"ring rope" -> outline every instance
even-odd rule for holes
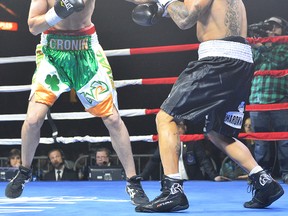
[[[147,54],[169,52],[176,52],[194,50],[199,49],[199,44],[186,44],[182,45],[161,46],[141,48],[119,49],[105,51],[107,57],[116,56],[132,55]],[[162,78],[140,79],[119,81],[115,81],[115,85],[117,88],[129,85],[144,85],[167,84],[172,84],[176,81],[177,77],[172,77],[170,78]],[[267,140],[284,140],[288,139],[288,132],[273,132],[267,133],[261,132],[263,133],[240,133],[237,138]],[[77,142],[110,142],[111,140],[110,136],[106,137],[98,137],[86,136],[84,137],[77,136],[73,137],[57,137],[57,142],[67,144]],[[254,111],[259,110],[266,111],[271,110],[288,109],[288,103],[283,104],[248,105],[246,105],[246,111]],[[93,118],[93,116],[86,112],[74,113],[56,113],[52,114],[53,119],[74,119]],[[247,38],[248,43],[264,43],[268,42],[277,43],[288,43],[288,36],[277,36],[279,37],[255,38]],[[120,115],[127,117],[131,116],[155,114],[160,110],[158,109],[133,109],[129,110],[120,110]],[[17,57],[8,57],[0,58],[0,64],[35,61],[35,56],[21,56]],[[271,70],[269,71],[256,71],[254,76],[263,76],[267,75],[279,77],[282,76],[286,76],[288,70]],[[30,85],[23,86],[4,86],[0,87],[0,92],[9,92],[26,91],[30,90]],[[155,142],[159,140],[157,135],[145,135],[143,136],[131,136],[130,138],[131,142],[138,141]],[[26,114],[19,114],[13,115],[0,115],[0,121],[24,120]],[[185,141],[200,140],[205,138],[203,134],[194,134],[190,135],[183,135],[180,137],[181,141]],[[21,139],[0,139],[0,144],[16,145],[21,143]],[[55,138],[40,138],[40,144],[51,144],[55,142]]]
[[[240,133],[238,137],[239,138],[255,140],[264,140],[268,141],[281,140],[287,140],[288,138],[288,133],[286,132],[272,132],[268,134],[263,132],[258,132],[256,133]],[[82,136],[76,136],[74,137],[56,137],[56,139],[57,143],[68,144],[78,142],[89,142],[93,143],[106,142],[111,142],[111,140],[110,136],[97,137],[89,136],[80,137]],[[141,136],[130,136],[130,141],[133,142],[139,141],[152,142],[157,142],[158,140],[158,135],[143,135]],[[187,135],[182,135],[180,136],[180,140],[184,142],[202,140],[206,137],[202,134],[189,134]],[[19,138],[17,139],[0,139],[0,144],[3,145],[21,145],[21,139]],[[51,144],[55,143],[55,139],[53,138],[40,138],[40,144]]]
[[[51,113],[52,119],[55,120],[75,120],[84,119],[94,118],[96,117],[87,112],[66,112],[64,113]],[[119,110],[120,116],[125,117],[131,117],[147,115],[151,114],[155,114],[160,110],[158,109],[148,111],[145,109],[126,109],[124,110]],[[0,117],[0,122],[3,121],[24,121],[26,117],[26,114],[1,114]],[[46,121],[47,119],[47,115],[45,119]]]
[[[168,77],[164,78],[154,78],[138,79],[124,80],[114,81],[116,89],[117,88],[119,88],[124,87],[130,85],[145,85],[174,84],[177,79],[177,77]],[[280,77],[287,76],[288,74],[288,69],[284,69],[286,70],[268,70],[256,71],[253,76],[267,76],[267,75],[271,76]],[[27,91],[31,90],[31,85],[19,85],[15,86],[0,86],[0,93],[3,92],[18,92]]]
[[[74,120],[85,119],[94,118],[96,117],[87,112],[66,112],[64,113],[51,113],[53,120]],[[250,105],[246,105],[246,110],[244,111],[263,111],[280,110],[284,110],[288,109],[288,103],[280,103],[278,104],[262,104]],[[120,116],[123,117],[131,117],[147,115],[156,114],[160,111],[159,107],[158,109],[129,109],[119,110]],[[24,121],[26,116],[26,114],[1,114],[0,117],[0,122],[3,121]],[[47,116],[46,119],[47,121]]]
[[[197,50],[199,47],[199,43],[195,43],[197,44],[184,44],[180,45],[160,46],[149,47],[139,48],[128,48],[120,49],[108,50],[104,51],[107,57],[120,56],[136,55],[145,54],[151,54],[162,53],[175,52],[188,51]],[[247,38],[247,41],[252,44],[259,43],[273,42],[274,43],[287,43],[288,41],[288,36],[276,36],[276,37],[254,38]],[[18,63],[23,62],[35,62],[35,55],[31,56],[27,56],[9,57],[1,57],[0,60],[0,64]]]
[[[279,77],[283,77],[288,75],[288,70],[286,69],[284,70],[259,70],[254,72],[254,76],[270,76]]]

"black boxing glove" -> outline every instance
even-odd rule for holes
[[[132,12],[132,20],[137,24],[143,26],[151,26],[155,24],[161,19],[164,12],[164,10],[162,6],[160,4],[156,3],[147,3],[145,4],[140,4],[135,7]]]
[[[45,19],[49,26],[53,26],[70,15],[75,12],[78,12],[84,9],[85,5],[83,1],[84,0],[56,0],[54,5],[45,15]]]

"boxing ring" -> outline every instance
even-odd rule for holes
[[[25,186],[25,189],[21,197],[13,200],[5,198],[3,193],[6,183],[0,183],[0,215],[35,216],[49,216],[53,215],[62,216],[110,216],[151,215],[147,213],[136,213],[128,198],[128,196],[124,190],[125,186],[125,181],[82,182],[31,182]],[[243,207],[243,202],[251,199],[251,194],[246,192],[247,186],[246,182],[242,181],[221,182],[199,181],[189,181],[184,184],[184,189],[190,203],[190,208],[182,212],[166,213],[160,213],[160,215],[170,215],[217,216],[237,216],[244,214],[247,216],[286,216],[288,209],[287,205],[288,195],[284,194],[279,200],[266,209],[247,209]],[[152,199],[159,195],[159,182],[153,181],[144,181],[142,184],[148,197]],[[283,185],[285,191],[288,189],[287,185]]]
[[[27,184],[22,197],[14,200],[8,199],[3,195],[7,182],[0,182],[0,215],[52,215],[52,214],[63,215],[135,215],[134,208],[130,203],[129,198],[125,191],[125,181],[98,182],[32,182]],[[288,195],[284,194],[281,198],[270,206],[269,209],[246,209],[242,206],[244,202],[251,199],[251,194],[246,192],[247,185],[247,181],[218,182],[202,181],[187,181],[184,186],[185,191],[190,203],[190,208],[182,213],[175,213],[173,214],[214,215],[238,215],[242,213],[254,215],[286,215],[288,211]],[[164,53],[188,51],[194,51],[198,49],[199,44],[186,44],[182,45],[165,46],[111,50],[104,51],[108,57],[151,54],[156,53]],[[69,137],[62,137],[55,130],[51,137],[41,137],[40,143],[49,145],[54,143],[67,144],[79,142],[89,142],[93,143],[110,142],[110,136],[80,136],[73,134]],[[123,80],[116,80],[115,83],[116,88],[128,87],[135,85],[172,85],[175,81],[177,77],[166,77],[164,78],[155,78]],[[284,140],[288,139],[288,132],[271,132],[269,133],[240,133],[239,138],[247,139],[272,140]],[[68,112],[64,113],[52,113],[46,119],[50,118],[55,121],[60,120],[77,120],[81,121],[86,119],[95,118],[91,114],[84,112]],[[132,118],[138,116],[155,115],[160,109],[156,107],[153,109],[120,109],[120,116]],[[288,103],[280,104],[258,105],[246,105],[246,111],[260,111],[288,109]],[[149,198],[152,199],[159,194],[160,183],[155,181],[144,181],[143,186]],[[35,62],[35,56],[21,56],[17,57],[8,57],[0,58],[0,64],[12,64],[24,62]],[[30,91],[30,85],[20,85],[16,86],[0,86],[0,94],[16,92]],[[2,125],[6,122],[21,121],[25,120],[25,114],[6,114],[0,113],[0,119]],[[288,42],[288,36],[281,36],[273,38],[268,38],[246,39],[251,43],[263,42],[284,43]],[[133,133],[130,137],[132,143],[137,141],[150,142],[157,142],[158,138],[157,134],[133,136]],[[262,76],[268,74],[274,76],[284,76],[288,75],[288,69],[279,71],[256,71],[254,76]],[[0,138],[0,145],[21,145],[21,138]],[[182,141],[200,140],[205,138],[203,134],[188,134],[180,136]],[[281,184],[286,192],[288,185]]]

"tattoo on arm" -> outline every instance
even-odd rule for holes
[[[227,28],[226,36],[237,35],[241,34],[240,33],[240,29],[239,14],[237,13],[239,5],[237,0],[226,0],[227,4],[227,10],[225,20],[225,25]]]
[[[189,9],[181,2],[177,2],[173,4],[171,4],[168,8],[168,9],[170,16],[177,25],[182,29],[182,28],[187,29],[193,27],[196,23],[203,9],[199,4],[195,4],[193,10]]]

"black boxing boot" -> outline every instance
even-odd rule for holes
[[[248,177],[250,182],[249,181],[250,186],[252,189],[252,200],[244,203],[244,207],[247,208],[264,208],[270,205],[284,194],[284,191],[280,184],[276,181],[268,174],[263,170]]]
[[[184,194],[183,187],[183,180],[169,178],[168,176],[164,176],[164,178],[161,182],[162,189],[161,187],[161,189],[162,193],[152,201],[144,205],[140,205],[135,208],[136,213],[137,212],[171,212],[184,210],[188,208],[189,204],[186,195]]]
[[[6,197],[11,198],[16,198],[20,196],[22,194],[25,184],[29,182],[32,176],[32,170],[25,167],[21,166],[20,165],[18,173],[16,175],[10,182],[6,187],[5,193]]]
[[[126,191],[127,193],[130,197],[132,204],[137,206],[145,204],[149,202],[149,200],[142,187],[141,183],[142,177],[135,175],[137,176],[134,176],[129,179],[127,179]]]

